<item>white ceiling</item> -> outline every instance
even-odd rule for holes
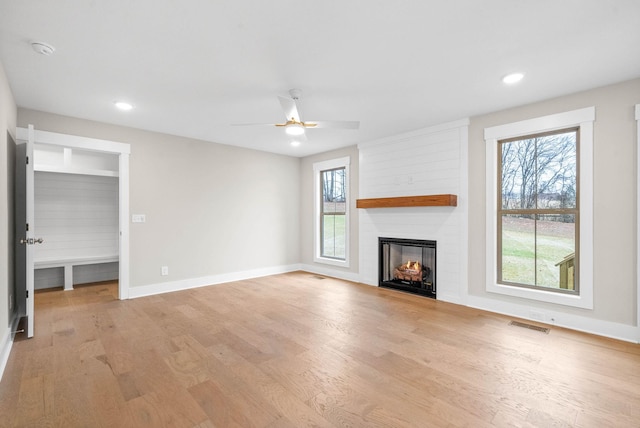
[[[0,0],[0,57],[19,107],[296,156],[304,156],[429,126],[626,80],[640,76],[640,0],[410,0],[394,1],[372,0],[251,0],[222,1],[200,0]],[[250,122],[281,122],[285,119],[276,96],[287,96],[291,87],[304,90],[300,105],[302,120],[360,120],[360,130],[307,129],[308,141],[294,148],[282,129],[263,127],[237,127],[230,124]],[[30,47],[31,40],[43,41],[57,48],[53,56],[38,55]],[[505,74],[520,70],[527,75],[518,85],[507,87],[500,80]],[[136,105],[131,112],[117,111],[112,104],[121,98]]]

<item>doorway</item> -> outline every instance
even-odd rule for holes
[[[105,154],[114,155],[117,160],[116,171],[118,179],[118,232],[119,236],[118,249],[118,298],[121,300],[129,298],[129,160],[130,148],[129,144],[44,131],[34,130],[30,125],[30,128],[17,128],[17,139],[19,144],[29,142],[32,146],[36,144],[40,147],[50,148],[53,153],[57,151],[62,153],[59,172],[65,172],[73,174],[87,173],[88,172],[72,162],[74,150],[84,155],[91,154]],[[33,303],[33,262],[31,265],[27,264],[27,272],[31,271],[31,284],[27,281],[27,290],[31,290],[31,295],[27,294],[27,302]],[[37,223],[31,229],[37,231]],[[27,335],[32,336],[33,330]],[[28,324],[32,325],[32,318]],[[21,191],[17,187],[16,192]]]

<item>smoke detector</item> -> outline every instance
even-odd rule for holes
[[[54,47],[46,43],[38,41],[33,41],[31,42],[30,42],[33,49],[36,52],[43,55],[48,56],[54,53],[55,49]]]

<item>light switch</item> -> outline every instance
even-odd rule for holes
[[[133,214],[132,217],[132,222],[135,223],[144,223],[146,222],[146,218],[144,214]]]

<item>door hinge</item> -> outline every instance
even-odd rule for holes
[[[28,166],[29,162],[29,158],[27,155],[26,159],[26,163]]]
[[[29,231],[29,225],[30,224],[26,223],[26,231]]]
[[[29,298],[29,290],[26,290],[26,298]]]

